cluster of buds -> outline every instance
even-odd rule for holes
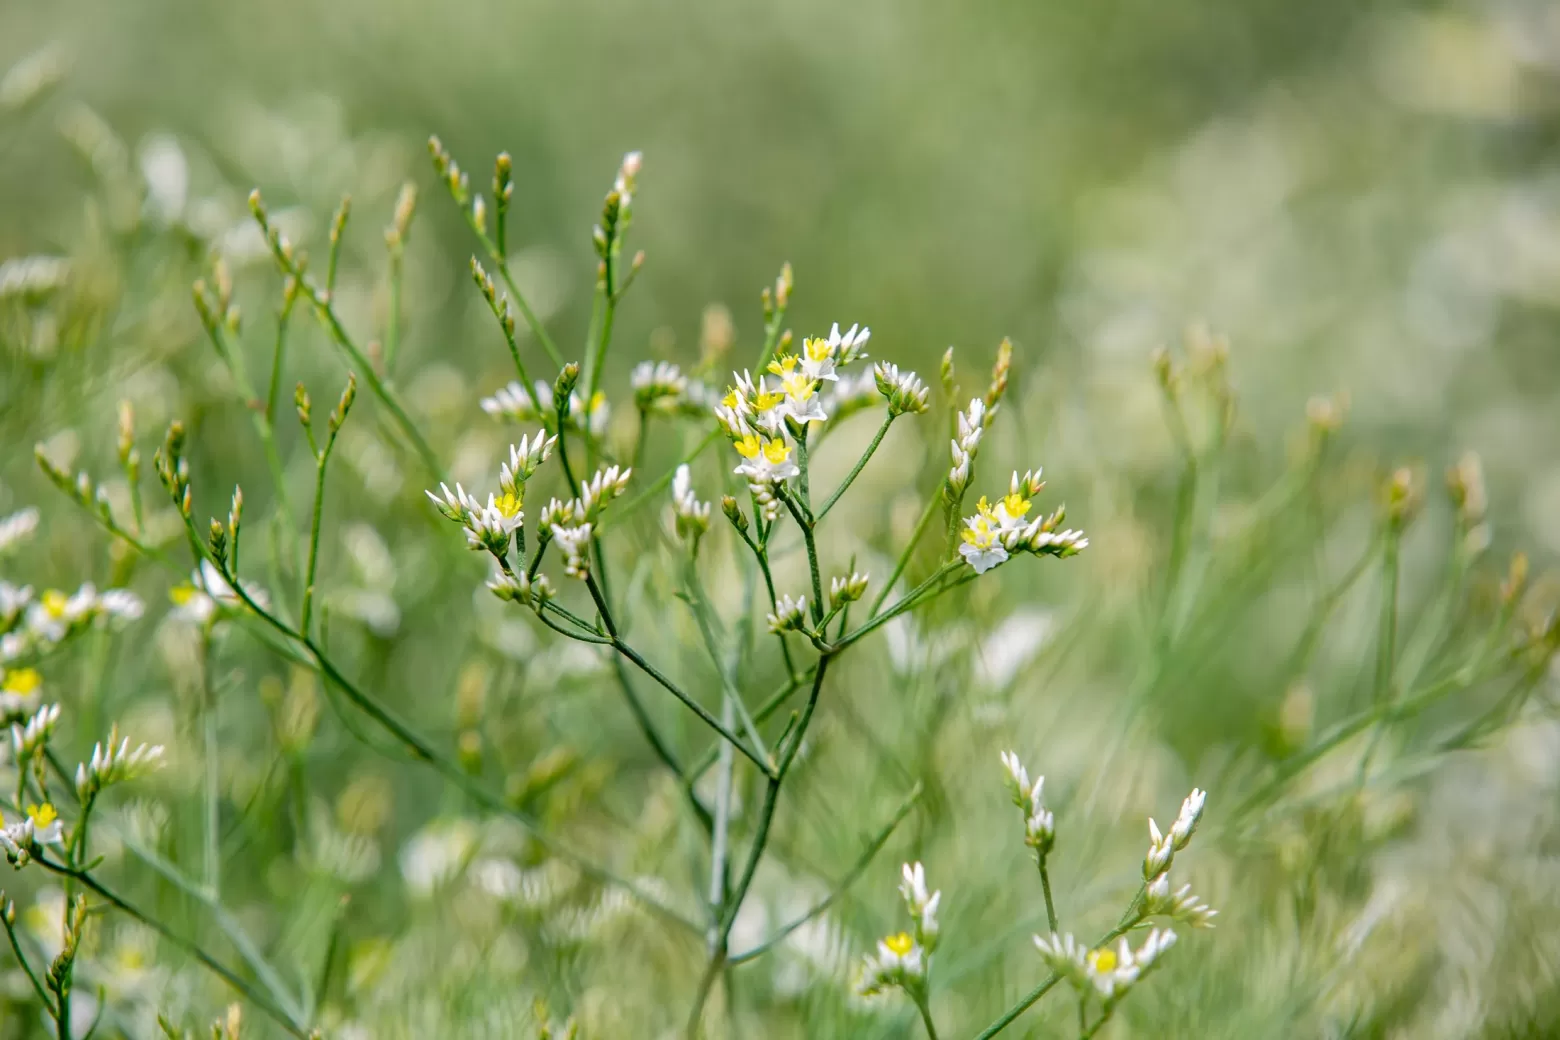
[[[903,370],[891,362],[881,361],[874,366],[873,377],[877,391],[887,401],[890,416],[895,417],[908,413],[913,414],[925,412],[929,406],[929,390],[914,372]]]
[[[1141,911],[1144,917],[1161,916],[1184,922],[1194,928],[1211,928],[1218,912],[1191,892],[1191,884],[1184,884],[1172,892],[1170,886],[1169,872],[1165,871],[1146,885]]]
[[[494,417],[519,422],[533,422],[541,424],[547,432],[555,434],[559,428],[557,397],[552,386],[538,379],[529,392],[520,382],[512,381],[479,403],[483,411]],[[570,431],[586,433],[598,438],[605,433],[610,417],[610,408],[603,393],[598,391],[587,404],[571,387],[565,398],[567,403],[562,425]]]
[[[524,571],[500,570],[487,582],[488,589],[502,601],[515,602],[537,609],[553,597],[553,589],[546,575],[538,574],[533,578]]]
[[[1044,804],[1042,795],[1045,777],[1041,776],[1031,781],[1027,770],[1014,751],[1001,752],[1001,761],[1007,776],[1009,789],[1014,803],[1025,815],[1025,843],[1034,850],[1038,860],[1043,860],[1055,845],[1055,826],[1054,815]]]
[[[589,556],[594,525],[590,522],[571,526],[553,525],[550,529],[552,539],[565,556],[565,574],[584,581],[589,575]]]
[[[1065,557],[1075,555],[1089,546],[1082,530],[1059,529],[1065,517],[1065,506],[1060,507],[1049,516],[1028,517],[1033,497],[1045,486],[1037,469],[1022,474],[1013,473],[1008,494],[992,504],[983,495],[977,504],[977,513],[965,519],[960,553],[978,575],[1006,561],[1016,551]]]
[[[951,467],[944,488],[944,500],[952,506],[960,502],[970,480],[973,462],[986,427],[986,406],[983,398],[973,398],[967,409],[957,414],[957,436],[951,440]]]
[[[1152,881],[1168,871],[1176,854],[1188,845],[1195,831],[1206,801],[1206,791],[1194,788],[1183,802],[1177,817],[1168,833],[1162,833],[1155,820],[1150,818],[1148,822],[1151,842],[1143,864],[1144,881]]]
[[[672,487],[672,506],[674,527],[677,537],[688,545],[696,553],[699,540],[710,528],[711,504],[697,499],[691,484],[691,470],[687,464],[681,464],[676,471]]]
[[[470,202],[469,179],[437,136],[430,136],[428,143],[429,152],[440,178],[445,184],[455,202],[463,207]]]
[[[633,472],[632,468],[621,468],[615,464],[595,473],[592,478],[581,486],[579,496],[573,503],[574,515],[587,522],[596,520],[608,503],[625,493]]]
[[[78,765],[75,777],[75,786],[78,797],[83,804],[88,803],[107,787],[134,779],[163,765],[164,749],[161,745],[140,744],[132,749],[128,738],[121,738],[116,728],[112,729],[106,742],[96,744],[89,762]]]
[[[1124,937],[1115,948],[1105,946],[1090,950],[1071,935],[1052,934],[1048,939],[1036,935],[1033,940],[1041,956],[1052,970],[1070,980],[1082,991],[1094,990],[1107,1004],[1116,1002],[1157,963],[1161,957],[1177,941],[1174,931],[1153,929],[1135,952]]]
[[[806,597],[785,595],[776,602],[774,611],[767,615],[769,630],[774,633],[789,631],[801,631],[804,626],[807,603]]]
[[[837,576],[831,580],[830,595],[830,608],[837,610],[853,602],[859,601],[865,594],[869,579],[869,574],[853,571],[849,576]]]
[[[918,1000],[924,999],[930,958],[936,947],[939,935],[939,924],[936,918],[941,892],[928,892],[923,865],[916,863],[903,865],[900,892],[913,923],[913,930],[888,936],[878,942],[876,950],[865,958],[858,988],[864,995],[874,995],[892,988],[902,988]]]
[[[631,374],[630,382],[636,405],[643,412],[673,412],[688,391],[689,381],[676,364],[665,361],[644,361],[635,366]]]
[[[112,519],[111,507],[107,492],[85,471],[78,472],[73,476],[50,459],[43,445],[39,444],[35,448],[35,458],[41,470],[52,484],[81,507],[107,521]],[[21,539],[31,534],[36,522],[29,524],[24,511],[9,519],[16,520],[16,527],[6,545],[13,546]],[[187,465],[184,470],[187,484]],[[175,498],[176,504],[182,500]]]

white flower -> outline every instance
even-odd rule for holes
[[[31,637],[45,643],[58,643],[89,618],[97,607],[97,594],[94,586],[89,583],[82,585],[75,593],[68,596],[59,590],[48,590],[38,600],[27,607],[25,617],[26,629]]]
[[[1174,848],[1172,842],[1163,835],[1154,819],[1150,818],[1148,822],[1151,841],[1149,849],[1145,857],[1143,872],[1145,880],[1152,879],[1167,871],[1174,857]]]
[[[498,556],[507,554],[514,531],[524,523],[524,514],[521,508],[522,498],[518,495],[506,492],[502,497],[489,496],[487,503],[467,519],[465,532],[469,548],[476,550],[486,550]]]
[[[44,747],[51,735],[60,715],[61,710],[59,704],[51,704],[41,708],[23,724],[13,724],[11,728],[12,743],[14,756],[18,762],[28,760]]]
[[[532,582],[523,570],[518,572],[500,570],[486,583],[487,587],[500,600],[527,604],[531,603]]]
[[[1183,802],[1177,817],[1171,828],[1169,836],[1177,852],[1184,849],[1190,841],[1202,813],[1207,796],[1205,791],[1195,788]]]
[[[542,422],[545,426],[552,421],[553,399],[551,386],[541,381],[536,381],[530,395],[518,381],[513,381],[496,391],[493,396],[480,400],[480,406],[483,411],[496,418],[506,418],[522,422]]]
[[[806,608],[806,597],[785,595],[776,603],[774,612],[767,615],[769,630],[776,633],[791,630],[800,630],[803,626],[803,619]]]
[[[986,411],[983,399],[977,397],[972,399],[967,410],[958,414],[957,421],[957,445],[966,452],[973,455],[985,430]]]
[[[675,530],[679,538],[691,544],[696,544],[699,537],[708,531],[711,513],[711,503],[698,501],[691,485],[691,470],[687,464],[681,464],[676,471],[672,487],[673,510]]]
[[[63,827],[53,806],[46,802],[41,806],[32,803],[26,807],[27,820],[32,828],[32,839],[42,845],[58,845],[62,840]]]
[[[1044,777],[1039,777],[1035,782],[1027,809],[1025,827],[1025,843],[1035,849],[1038,855],[1043,856],[1054,846],[1055,837],[1054,814],[1043,805],[1042,796]]]
[[[116,748],[117,732],[111,732],[108,742],[96,744],[89,762],[79,765],[75,775],[75,782],[79,799],[84,803],[89,800],[105,787],[131,780],[163,764],[164,748],[160,745],[141,744],[132,750],[128,738],[122,739]]]
[[[1116,999],[1140,978],[1174,943],[1176,938],[1173,932],[1154,929],[1137,952],[1132,951],[1126,939],[1122,939],[1115,948],[1105,947],[1089,950],[1077,942],[1072,935],[1062,936],[1053,933],[1047,940],[1035,935],[1034,942],[1038,951],[1052,969],[1080,986],[1091,986],[1106,1000]]]
[[[966,529],[962,534],[963,542],[960,546],[960,553],[977,574],[982,574],[1010,558],[1000,539],[1001,530],[994,518],[988,512],[979,512],[975,515],[965,519]]]
[[[206,625],[215,619],[219,608],[235,608],[243,602],[229,582],[209,560],[202,559],[200,567],[192,574],[191,582],[172,588],[168,594],[175,607],[173,616],[198,625]],[[247,583],[242,583],[243,593],[263,609],[268,605],[268,598],[264,591]]]
[[[36,507],[27,507],[0,520],[0,555],[4,555],[35,532],[39,522],[40,514]]]
[[[41,696],[42,681],[39,672],[33,667],[0,670],[0,723],[13,724],[28,718],[36,711],[38,701]]]
[[[465,865],[477,847],[477,827],[468,820],[457,819],[430,824],[413,837],[402,849],[399,860],[402,876],[413,895],[428,896],[438,886],[454,877]]]
[[[22,613],[31,602],[33,597],[32,586],[16,586],[6,581],[0,580],[0,628],[9,627]]]
[[[875,952],[866,956],[857,990],[866,995],[878,994],[893,986],[914,987],[924,982],[926,971],[926,954],[910,934],[902,932],[886,937],[879,941]]]
[[[939,932],[939,924],[936,917],[941,895],[940,891],[928,894],[924,868],[920,862],[903,865],[900,891],[910,915],[916,926],[916,943],[929,954],[935,949]]]
[[[784,400],[782,407],[785,416],[799,424],[826,420],[828,416],[824,410],[822,398],[818,393],[819,379],[808,374],[798,356],[787,354],[777,358],[769,364],[769,371],[778,377]],[[759,394],[766,394],[767,390],[761,382]],[[763,395],[762,400],[766,404],[769,398]]]
[[[866,357],[864,349],[871,336],[870,329],[853,324],[847,333],[841,334],[839,326],[836,322],[832,327],[827,343],[830,353],[838,365],[842,367],[857,359]]]
[[[554,525],[551,529],[551,534],[559,549],[566,556],[565,570],[568,575],[583,580],[589,575],[589,552],[593,527],[592,523],[587,522],[581,525],[567,527]]]
[[[1002,751],[999,756],[1008,778],[1009,785],[1015,805],[1025,809],[1029,804],[1033,788],[1026,768],[1014,751]]]
[[[874,368],[875,385],[878,391],[887,401],[891,415],[925,412],[929,406],[929,388],[910,370],[901,371],[898,366],[888,362],[879,362]]]
[[[99,596],[98,607],[101,615],[112,623],[138,620],[144,612],[144,605],[138,596],[128,590],[116,588],[107,590]]]
[[[576,508],[579,516],[588,521],[594,520],[609,502],[625,493],[633,472],[632,468],[623,468],[613,465],[597,472],[581,489]]]
[[[1147,884],[1141,912],[1146,916],[1167,916],[1186,923],[1193,927],[1211,928],[1218,912],[1192,893],[1190,884],[1184,884],[1172,894],[1168,872],[1164,872]]]
[[[764,438],[756,434],[750,434],[735,442],[735,448],[744,461],[733,471],[746,477],[753,483],[767,484],[792,478],[800,474],[800,469],[791,458],[791,446],[782,438]]]
[[[510,494],[521,495],[520,489],[549,456],[557,441],[556,435],[548,436],[542,431],[532,436],[523,437],[519,444],[510,446],[508,461],[501,466],[499,482],[502,490]],[[445,487],[446,497],[449,491]]]
[[[967,487],[971,477],[972,455],[955,440],[951,442],[951,453],[952,463],[947,480],[949,490],[953,499],[957,499]]]
[[[671,410],[688,390],[688,380],[677,365],[666,361],[653,362],[645,360],[634,367],[630,380],[636,404],[642,410]]]
[[[463,487],[458,482],[453,493],[446,484],[441,483],[440,488],[442,496],[426,489],[425,494],[446,518],[454,522],[463,524],[467,523],[472,514],[481,508],[479,501],[464,491]]]
[[[1064,936],[1053,932],[1047,939],[1037,935],[1033,936],[1033,941],[1042,958],[1052,971],[1075,980],[1082,977],[1085,970],[1085,962],[1089,951],[1070,934]]]

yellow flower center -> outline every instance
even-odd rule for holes
[[[748,459],[754,459],[763,448],[760,438],[755,434],[750,433],[745,435],[733,444],[740,455]]]
[[[756,394],[754,401],[755,408],[760,411],[767,411],[781,404],[785,400],[784,392],[763,390]]]
[[[788,376],[795,371],[798,361],[797,356],[786,354],[778,357],[767,366],[768,371],[783,378]]]
[[[54,618],[62,617],[68,603],[68,595],[58,590],[47,590],[41,598],[41,604],[47,613]]]
[[[6,672],[3,683],[0,688],[8,693],[24,696],[37,692],[41,685],[41,677],[38,671],[32,668],[21,668]]]
[[[729,409],[735,409],[738,404],[738,396],[736,388],[732,388],[728,392],[722,399],[722,405]]]
[[[587,411],[589,414],[593,414],[606,404],[606,395],[603,391],[598,390],[590,399]]]
[[[988,513],[983,512],[973,518],[974,522],[962,533],[963,541],[979,549],[987,549],[994,543],[997,531],[992,527],[992,522]]]
[[[1025,516],[1031,507],[1031,502],[1020,493],[1012,493],[1002,498],[1002,507],[1009,516],[1015,519]]]
[[[778,465],[785,462],[789,458],[790,448],[784,441],[777,439],[766,441],[763,448],[765,458],[771,465]]]
[[[1118,967],[1118,958],[1116,953],[1107,947],[1090,952],[1089,957],[1090,966],[1097,972],[1104,974],[1112,972]]]
[[[507,492],[496,500],[496,505],[500,513],[507,518],[513,518],[521,512],[523,499],[521,494]]]
[[[821,362],[831,357],[832,351],[826,339],[811,337],[804,340],[804,350],[808,360],[815,362]]]
[[[908,933],[902,932],[886,937],[883,941],[884,945],[894,954],[899,957],[905,957],[911,952],[914,946],[914,940]]]
[[[46,803],[42,806],[32,805],[27,806],[27,814],[37,829],[46,829],[56,821],[57,814],[51,803]]]
[[[191,603],[197,595],[197,591],[191,584],[182,584],[169,590],[170,600],[177,606],[185,606]]]
[[[799,402],[806,402],[812,395],[817,383],[803,375],[796,374],[783,377],[782,384],[787,396]]]

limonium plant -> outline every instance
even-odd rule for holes
[[[237,644],[261,651],[292,685],[265,693],[295,859],[347,883],[379,869],[377,847],[310,812],[303,758],[322,698],[352,737],[420,789],[512,837],[524,869],[474,838],[465,815],[436,821],[404,847],[399,865],[409,891],[434,894],[460,874],[518,916],[562,891],[587,894],[524,935],[542,951],[612,926],[633,930],[614,957],[676,960],[659,995],[685,1036],[743,1035],[741,969],[811,936],[813,961],[850,992],[850,1010],[937,1039],[979,1017],[982,1040],[1068,1000],[1066,1027],[1083,1040],[1122,1026],[1183,963],[1212,964],[1220,943],[1193,935],[1236,909],[1188,868],[1325,804],[1343,821],[1375,785],[1406,783],[1403,747],[1418,739],[1444,754],[1489,737],[1520,717],[1560,637],[1552,614],[1520,625],[1528,565],[1519,555],[1490,599],[1493,620],[1472,647],[1441,653],[1436,639],[1457,627],[1463,582],[1489,541],[1482,471],[1470,456],[1448,474],[1452,537],[1444,589],[1408,636],[1400,612],[1404,538],[1424,506],[1424,478],[1411,466],[1374,477],[1368,536],[1341,577],[1316,561],[1322,587],[1286,669],[1272,758],[1198,762],[1194,787],[1166,826],[1147,819],[1147,850],[1121,870],[1074,835],[1122,823],[1078,796],[1076,770],[993,749],[988,776],[959,778],[1008,821],[976,839],[981,855],[1027,857],[1030,882],[1004,873],[1003,889],[1028,908],[1021,984],[974,1009],[949,966],[984,940],[969,929],[972,896],[944,849],[917,836],[898,871],[898,906],[869,946],[836,938],[849,891],[861,877],[890,877],[878,856],[906,821],[938,799],[912,770],[898,808],[856,841],[855,856],[811,870],[834,880],[774,914],[765,890],[797,862],[789,820],[817,812],[810,773],[830,712],[853,710],[847,660],[869,641],[914,640],[912,626],[1024,569],[1047,578],[1091,543],[1048,495],[1039,457],[997,471],[990,446],[1016,412],[1015,349],[1005,340],[966,392],[951,347],[933,375],[911,370],[911,345],[886,342],[855,315],[791,330],[796,280],[788,264],[759,295],[760,336],[738,350],[730,316],[712,316],[697,364],[645,356],[616,341],[619,314],[649,262],[631,237],[646,160],[624,155],[590,232],[594,294],[584,342],[564,344],[515,257],[515,164],[502,154],[480,190],[438,138],[428,142],[433,174],[476,245],[461,274],[505,373],[464,394],[453,409],[484,424],[487,438],[454,446],[409,390],[403,290],[419,191],[409,183],[386,208],[384,305],[375,338],[361,332],[344,271],[353,204],[343,199],[311,253],[293,212],[249,195],[250,235],[281,283],[265,377],[256,379],[229,259],[213,248],[190,290],[216,384],[238,404],[257,456],[246,469],[203,442],[196,417],[173,415],[151,435],[128,398],[115,415],[117,475],[62,461],[57,437],[36,447],[42,476],[107,534],[118,583],[48,590],[0,579],[0,710],[10,734],[0,849],[23,879],[53,878],[50,943],[38,941],[2,894],[0,919],[32,1002],[59,1040],[93,1033],[111,1003],[96,959],[98,919],[122,919],[189,960],[239,1000],[210,1030],[231,1040],[248,1030],[302,1037],[375,1035],[340,1010],[352,995],[397,982],[381,949],[340,951],[350,899],[342,893],[322,930],[257,939],[251,918],[231,911],[233,761],[218,722]],[[340,486],[382,495],[433,558],[471,586],[473,605],[447,608],[470,628],[492,613],[529,648],[601,678],[614,700],[589,710],[632,729],[692,851],[680,873],[552,807],[547,797],[578,764],[562,751],[507,771],[485,726],[480,676],[459,675],[453,735],[386,693],[395,676],[342,649],[345,614],[388,647],[400,617],[373,578],[397,562],[371,527],[350,527],[347,548],[365,578],[350,601],[332,594],[328,514],[353,508]],[[1251,508],[1242,533],[1217,546],[1210,517],[1235,411],[1222,341],[1194,332],[1184,366],[1166,351],[1152,365],[1182,471],[1147,617],[1131,626],[1145,663],[1125,684],[1135,696],[1190,683],[1219,619],[1220,549],[1242,579],[1275,556],[1259,537],[1281,518],[1324,509],[1322,475],[1343,406],[1316,401],[1293,467]],[[112,640],[144,622],[147,604],[128,586],[138,564],[157,570],[169,625],[189,653],[190,695],[174,741],[140,741],[67,692],[66,652],[90,647],[101,680]],[[1367,679],[1369,698],[1315,733],[1304,683],[1328,619],[1366,572],[1381,576]],[[914,502],[881,545],[852,536],[848,500],[886,470]],[[167,855],[138,835],[160,781],[195,790],[193,842]],[[341,371],[320,404],[288,342],[299,320],[312,319]],[[540,1037],[586,1036],[579,1019],[528,1002],[502,1022]],[[1450,697],[1502,681],[1510,688],[1462,710],[1451,732],[1421,736],[1416,721]],[[6,268],[0,284],[31,299],[70,274],[43,259]],[[0,517],[0,560],[7,565],[44,525],[36,505]],[[347,785],[337,817],[383,817],[389,796],[368,783]],[[131,898],[111,871],[127,859],[155,877],[167,899]],[[596,801],[651,785],[603,772],[581,787]],[[1350,755],[1344,779],[1317,795],[1320,768]],[[841,429],[858,415],[877,420],[871,438],[852,441]],[[156,1019],[166,1037],[186,1036],[183,1008]],[[997,747],[1029,740],[996,712]],[[458,903],[435,923],[476,929]],[[548,697],[568,697],[567,677],[549,677]],[[1152,794],[1168,808],[1186,787]]]

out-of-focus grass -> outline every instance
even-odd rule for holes
[[[231,953],[211,921],[112,835],[197,873],[201,852],[199,713],[188,633],[159,616],[174,575],[131,563],[35,474],[32,443],[107,478],[113,471],[116,401],[134,400],[146,457],[173,416],[190,424],[198,517],[225,514],[231,483],[246,487],[250,572],[269,585],[263,562],[273,504],[265,459],[187,300],[215,245],[234,259],[250,379],[264,386],[280,288],[248,225],[244,197],[253,184],[317,258],[339,193],[355,196],[337,305],[363,339],[385,333],[383,228],[403,179],[424,189],[408,250],[401,386],[453,476],[482,482],[509,435],[475,408],[510,372],[502,341],[463,270],[471,245],[421,158],[421,137],[437,129],[484,182],[487,153],[515,153],[517,273],[572,358],[589,321],[589,224],[618,153],[648,152],[635,229],[649,266],[623,310],[608,383],[628,439],[627,361],[660,355],[693,364],[706,303],[733,308],[738,359],[757,350],[755,291],[786,257],[797,266],[797,333],[843,318],[873,325],[873,352],[932,374],[948,341],[972,390],[1003,333],[1020,343],[1015,393],[981,458],[986,477],[1039,463],[1094,546],[1066,565],[1007,566],[840,664],[739,939],[751,943],[829,888],[917,782],[925,794],[872,866],[824,920],[734,976],[735,1010],[711,1009],[716,1036],[891,1037],[919,1028],[908,1007],[850,996],[850,959],[902,920],[892,892],[898,859],[922,859],[945,900],[931,999],[944,1036],[970,1036],[1045,974],[1028,941],[1045,914],[995,756],[1013,746],[1046,780],[1061,836],[1051,867],[1064,928],[1089,936],[1110,926],[1136,885],[1147,814],[1164,818],[1193,783],[1212,790],[1204,828],[1178,871],[1222,912],[1216,932],[1192,934],[1118,1013],[1118,1036],[1540,1036],[1555,1013],[1554,724],[1542,654],[1487,658],[1545,619],[1553,589],[1541,580],[1487,645],[1511,549],[1556,549],[1554,304],[1560,295],[1560,221],[1552,174],[1560,26],[1545,5],[1117,4],[1081,8],[786,5],[633,10],[612,5],[123,7],[0,13],[7,59],[54,39],[74,61],[61,86],[0,120],[0,258],[59,253],[73,265],[61,291],[0,299],[0,512],[40,504],[43,530],[3,575],[42,586],[127,576],[154,606],[131,638],[86,645],[45,672],[78,755],[112,722],[170,746],[174,763],[105,829],[111,873],[174,924]],[[374,1036],[527,1035],[534,996],[579,1017],[588,1037],[676,1035],[702,964],[700,946],[579,877],[389,748],[335,694],[230,627],[218,642],[224,902],[301,993],[316,992],[328,1034],[353,1022]],[[690,894],[704,886],[693,830],[594,657],[498,609],[475,563],[421,500],[427,479],[369,404],[346,429],[326,507],[321,587],[333,646],[355,676],[449,746],[477,732],[484,775],[602,859]],[[97,932],[80,988],[109,996],[105,1029],[146,1037],[158,1008],[194,1024],[214,1016],[227,994],[165,944],[113,918]],[[885,576],[945,458],[937,420],[897,429],[846,500],[826,558]],[[1236,421],[1227,447],[1185,465],[1147,361],[1198,314],[1232,334]],[[1379,697],[1381,493],[1388,464],[1418,463],[1427,504],[1403,542],[1399,695],[1420,710],[1307,758]],[[633,592],[632,632],[715,690],[662,545],[658,504],[627,532],[620,578]],[[1490,549],[1464,579],[1446,567],[1457,532],[1437,474],[1467,447],[1480,450],[1490,485]],[[300,308],[283,383],[308,382],[322,415],[343,377],[329,343]],[[1352,413],[1315,471],[1305,400],[1340,388]],[[842,476],[874,430],[864,416],[829,434],[820,483]],[[283,398],[282,451],[293,508],[307,502],[313,474]],[[1072,1004],[1054,995],[1009,1035],[1059,1035],[1074,1027]],[[706,735],[659,701],[656,715],[691,754]],[[8,990],[10,1036],[36,1028],[25,985]],[[646,475],[663,473],[684,444],[668,429],[646,454]],[[705,558],[711,588],[736,587],[719,534]],[[762,657],[742,682],[750,698],[774,687],[779,663]],[[59,897],[22,874],[13,890],[24,910]],[[1184,381],[1195,403],[1208,357],[1194,350]],[[777,579],[800,590],[806,562],[791,556]]]

